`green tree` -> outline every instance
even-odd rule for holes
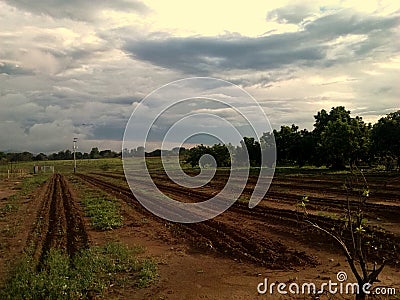
[[[352,118],[349,112],[342,106],[337,107],[333,107],[328,115],[324,109],[315,116],[316,121],[315,124],[314,135],[317,141],[316,149],[317,153],[317,161],[325,163],[327,167],[331,167],[335,169],[344,169],[347,164],[352,165],[357,161],[364,159],[368,156],[370,126],[364,123],[361,117]]]
[[[235,155],[236,162],[240,164],[241,161],[246,163],[246,152],[247,152],[250,165],[251,166],[253,166],[257,167],[261,166],[261,146],[259,142],[252,137],[244,137],[242,141],[240,143],[241,145],[236,148]]]
[[[301,167],[307,164],[313,164],[315,160],[315,154],[316,142],[313,133],[308,131],[307,129],[304,129],[295,133],[293,140],[293,144],[290,151],[291,159],[296,161],[296,164]]]
[[[216,161],[218,167],[227,167],[231,166],[231,159],[229,151],[227,146],[223,144],[216,144],[211,147],[211,153],[210,153],[214,158]]]
[[[17,161],[32,161],[33,159],[33,154],[29,152],[25,151],[26,152],[18,153],[9,153],[9,160],[14,162]]]
[[[206,154],[210,154],[210,152],[209,147],[205,146],[202,144],[201,144],[188,150],[187,154],[186,163],[188,163],[193,167],[198,166],[201,157]]]
[[[73,154],[68,148],[66,151],[65,149],[64,155],[64,159],[67,160],[72,160],[73,158]]]
[[[92,148],[90,153],[89,155],[91,159],[95,159],[100,157],[99,150],[97,147],[93,147],[95,148]]]
[[[274,167],[273,166],[276,161],[276,143],[275,138],[273,133],[269,132],[264,132],[260,139],[261,152],[264,160],[263,162],[264,166],[270,167]]]
[[[377,123],[373,126],[371,135],[372,143],[372,153],[378,156],[387,162],[387,168],[391,168],[391,162],[397,158],[397,166],[400,167],[400,110],[397,111],[389,114],[385,117],[379,119]]]
[[[322,151],[325,155],[325,162],[328,167],[332,167],[334,169],[344,169],[348,160],[348,155],[351,148],[350,141],[351,137],[350,130],[350,125],[345,121],[339,119],[334,121],[329,121],[325,127],[321,135],[321,144]]]
[[[276,144],[277,157],[278,163],[285,164],[289,163],[290,164],[295,163],[297,159],[297,154],[295,150],[296,148],[296,144],[299,143],[300,137],[298,130],[299,127],[293,124],[290,126],[281,126],[280,131],[274,130],[274,133]]]
[[[198,166],[202,156],[207,154],[212,156],[216,162],[217,167],[227,167],[231,165],[231,160],[229,151],[227,146],[222,144],[216,144],[211,147],[201,144],[186,151],[186,163],[189,163],[193,167]],[[206,160],[202,162],[207,165],[208,161]],[[211,161],[208,162],[211,163]]]
[[[38,154],[34,157],[35,162],[36,161],[42,161],[47,160],[47,156],[43,153],[40,153]]]
[[[114,158],[118,156],[118,153],[115,152],[111,150],[107,149],[108,150],[103,150],[99,152],[99,156],[103,158]]]
[[[361,117],[357,116],[351,119],[351,130],[352,138],[350,142],[351,146],[351,150],[349,154],[350,156],[350,163],[349,161],[351,167],[356,163],[361,161],[366,162],[370,162],[371,158],[370,159],[371,136],[371,127],[372,129],[371,123],[367,124],[363,121]]]

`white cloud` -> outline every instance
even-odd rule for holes
[[[400,4],[395,1],[285,1],[202,1],[197,3],[174,0],[170,1],[102,0],[94,3],[89,1],[0,1],[0,150],[28,150],[41,152],[61,150],[70,146],[72,136],[79,136],[82,150],[89,151],[91,146],[119,148],[124,126],[137,102],[155,89],[172,81],[190,76],[207,75],[229,80],[243,87],[261,102],[275,127],[293,123],[312,129],[313,115],[322,108],[330,110],[331,106],[342,105],[371,121],[398,108],[399,89],[400,51],[398,44],[393,42],[399,33],[399,18]]]

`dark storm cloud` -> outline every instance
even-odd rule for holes
[[[294,34],[283,34],[269,37],[254,38],[242,37],[238,38],[208,37],[170,38],[163,40],[150,40],[132,41],[127,43],[125,50],[133,54],[136,58],[148,61],[161,66],[181,70],[185,72],[206,75],[214,71],[232,69],[252,69],[257,70],[278,68],[285,65],[296,63],[301,64],[308,61],[315,61],[324,58],[323,47],[317,46],[299,45],[296,40],[297,36]]]
[[[95,12],[102,9],[110,9],[124,11],[136,11],[140,13],[145,13],[149,10],[147,6],[140,1],[132,0],[99,0],[95,1],[85,0],[46,0],[42,1],[20,0],[6,0],[7,4],[11,5],[29,12],[40,15],[43,14],[48,15],[54,18],[67,18],[79,20],[90,20],[95,16]]]
[[[120,121],[122,122],[119,124],[117,124],[95,125],[93,129],[92,134],[88,136],[88,139],[96,139],[96,140],[100,139],[109,140],[117,140],[121,141],[123,137],[124,131],[125,131],[126,121],[124,122]]]
[[[361,59],[376,49],[386,46],[394,51],[396,47],[392,45],[396,35],[393,29],[398,25],[398,16],[379,17],[355,15],[348,11],[342,12],[322,17],[306,25],[302,31],[278,34],[255,38],[238,36],[200,37],[172,37],[152,39],[150,38],[131,40],[126,43],[124,49],[134,57],[167,68],[179,70],[189,74],[206,75],[225,70],[263,70],[276,69],[290,65],[314,67],[328,66],[337,63]],[[340,57],[329,57],[327,54],[331,47],[327,43],[349,35],[366,35],[366,39],[352,44],[349,53]]]

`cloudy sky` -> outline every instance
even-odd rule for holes
[[[400,3],[392,0],[372,1],[245,1],[109,0],[48,0],[40,1],[18,0],[0,1],[0,150],[47,152],[57,151],[71,147],[73,137],[79,137],[81,151],[89,151],[92,146],[119,150],[126,123],[138,102],[154,90],[172,81],[195,76],[215,77],[237,84],[257,99],[264,109],[274,129],[284,124],[295,124],[312,130],[313,116],[318,110],[342,105],[369,122],[399,108],[399,84],[400,58],[399,29]]]

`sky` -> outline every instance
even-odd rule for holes
[[[79,151],[90,151],[91,147],[120,150],[125,127],[132,113],[140,101],[155,90],[173,81],[193,77],[212,77],[228,81],[242,88],[259,102],[274,129],[294,123],[302,128],[312,129],[316,112],[322,109],[329,110],[334,106],[343,105],[355,115],[362,116],[365,121],[374,123],[381,117],[400,108],[399,94],[400,48],[399,39],[400,1],[371,1],[183,1],[97,0],[48,0],[40,1],[18,0],[0,0],[0,151],[25,151],[49,153],[71,148],[74,136],[79,138]],[[221,109],[210,105],[209,111]]]

